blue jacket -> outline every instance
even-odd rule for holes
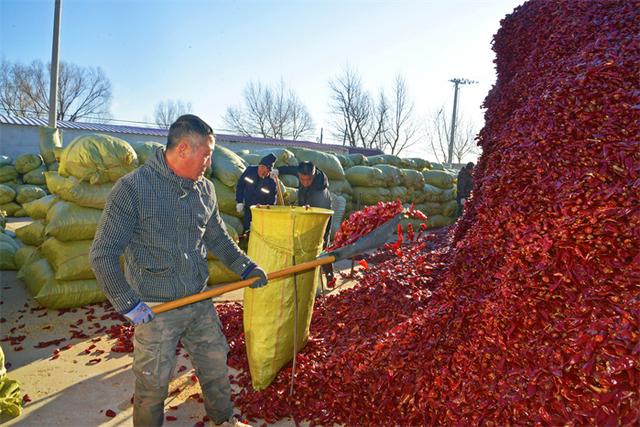
[[[256,204],[267,205],[274,205],[276,201],[277,192],[275,180],[271,177],[261,178],[258,175],[258,166],[248,166],[238,180],[236,190],[236,203],[244,203],[246,208]]]

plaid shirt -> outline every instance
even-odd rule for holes
[[[118,180],[108,198],[90,253],[90,261],[95,274],[106,295],[118,312],[127,313],[141,300],[147,302],[165,302],[200,292],[206,285],[208,273],[206,256],[208,249],[234,272],[244,278],[254,269],[255,265],[237,246],[229,236],[219,214],[213,183],[205,179],[194,181],[179,177],[166,165],[163,149],[158,149],[142,167]],[[124,252],[124,273],[120,267],[119,258]]]

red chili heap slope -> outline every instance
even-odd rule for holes
[[[439,256],[417,245],[400,259],[390,259],[366,272],[360,287],[321,302],[314,313],[311,341],[300,356],[295,398],[286,397],[290,368],[283,370],[271,387],[261,393],[243,391],[235,401],[249,416],[263,416],[270,420],[289,415],[326,424],[335,422],[351,425],[510,424],[519,423],[613,425],[637,425],[640,421],[640,88],[639,2],[635,1],[548,1],[529,1],[504,20],[495,40],[498,81],[486,100],[486,126],[480,135],[484,153],[475,171],[477,186],[469,210],[458,224],[447,270],[438,273]]]

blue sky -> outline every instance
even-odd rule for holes
[[[398,72],[405,77],[418,119],[424,121],[433,110],[444,104],[450,112],[453,93],[451,77],[463,77],[479,81],[476,85],[463,87],[460,101],[461,112],[480,128],[482,124],[481,102],[495,80],[490,41],[502,18],[520,4],[522,0],[380,1],[327,0],[323,1],[192,1],[142,0],[130,1],[62,0],[61,60],[89,66],[100,66],[111,80],[113,87],[112,116],[116,119],[151,122],[156,103],[165,99],[179,99],[193,103],[194,110],[218,130],[224,129],[222,117],[227,107],[240,103],[245,85],[252,79],[274,84],[282,78],[307,106],[317,126],[317,135],[323,126],[327,137],[330,123],[328,82],[348,64],[359,72],[366,88],[375,95],[381,87],[390,89]],[[0,0],[0,44],[2,58],[12,61],[50,60],[54,0]],[[423,148],[416,147],[413,151],[418,155]]]

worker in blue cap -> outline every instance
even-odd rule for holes
[[[236,188],[236,208],[238,213],[244,215],[243,220],[244,230],[250,231],[251,215],[250,207],[254,205],[274,205],[276,202],[277,190],[274,169],[273,167],[277,157],[271,153],[261,159],[258,166],[250,166],[246,169],[238,180]]]

